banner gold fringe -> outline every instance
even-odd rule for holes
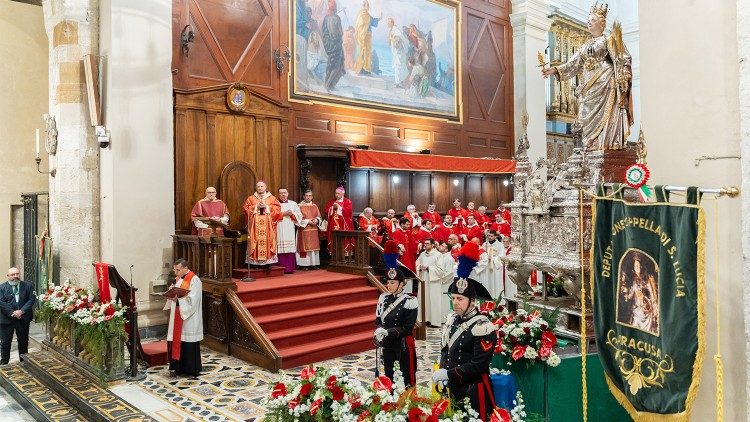
[[[714,280],[716,311],[716,354],[714,355],[716,378],[716,422],[723,422],[724,418],[723,405],[724,405],[723,396],[723,365],[721,351],[721,320],[719,290],[719,269],[721,268],[719,264],[719,217],[718,219],[719,212],[718,201],[715,201],[714,223],[715,241],[715,282]]]
[[[698,209],[698,235],[696,240],[697,248],[697,313],[698,319],[696,359],[693,365],[692,379],[685,402],[685,411],[672,414],[660,414],[648,412],[642,412],[635,409],[623,392],[618,389],[606,373],[604,375],[609,388],[614,397],[624,408],[635,422],[688,422],[701,380],[701,373],[705,352],[705,328],[706,324],[705,309],[706,294],[705,283],[705,238],[706,224],[704,211],[700,205],[691,205]],[[592,228],[595,224],[595,213],[597,196],[594,196],[592,202]],[[590,270],[592,304],[594,299],[594,279],[593,268]],[[663,203],[629,204],[634,205],[650,206],[655,204],[676,205],[668,202]],[[593,238],[590,253],[591,258],[590,263],[593,267],[594,247]],[[585,355],[582,355],[582,364],[585,369]],[[584,422],[586,422],[586,410],[584,410]],[[586,395],[584,390],[584,402],[587,402]],[[720,376],[717,372],[717,384]],[[690,205],[680,204],[680,206],[692,206]],[[584,389],[585,387],[585,371],[584,373]],[[624,203],[628,202],[623,200],[617,200]],[[582,291],[586,290],[582,286]],[[717,401],[719,392],[717,391]]]

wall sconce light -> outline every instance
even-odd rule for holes
[[[195,35],[192,26],[189,24],[183,28],[181,35],[181,41],[182,51],[186,57],[189,56],[189,48],[190,48],[189,44],[193,42]]]
[[[291,58],[291,53],[289,47],[284,44],[282,44],[279,48],[273,51],[273,59],[277,70],[280,74],[284,70],[285,62],[289,62]]]
[[[392,175],[392,180],[394,184],[398,184],[400,181],[400,180],[399,176],[395,175],[393,177]]]
[[[423,149],[419,151],[419,154],[423,154],[428,155],[426,154],[431,154],[431,150],[427,149]]]
[[[504,179],[502,183],[505,187],[509,186],[509,181],[508,179]]]
[[[459,180],[456,178],[454,178],[452,182],[453,182],[453,185],[457,187],[459,184]]]

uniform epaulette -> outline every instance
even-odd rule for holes
[[[408,296],[403,305],[405,309],[417,309],[418,307],[418,301],[416,297],[410,296]]]
[[[474,336],[479,337],[487,335],[492,333],[498,328],[493,324],[486,318],[481,319],[476,323],[472,327],[471,332]]]
[[[380,301],[378,302],[382,302],[385,298],[385,297],[389,295],[391,293],[381,293],[381,295],[380,295],[378,300]]]

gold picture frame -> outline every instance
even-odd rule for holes
[[[249,103],[250,97],[250,91],[245,85],[241,84],[234,84],[227,89],[226,97],[226,101],[227,107],[231,110],[235,112],[243,112],[247,107]]]

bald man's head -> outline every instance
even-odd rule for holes
[[[17,267],[13,267],[8,270],[7,275],[8,280],[19,280],[20,278],[20,271]]]

